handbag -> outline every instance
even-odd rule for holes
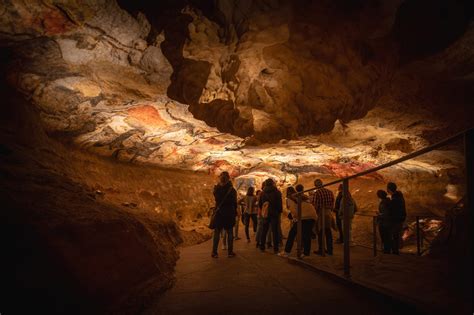
[[[216,215],[218,212],[220,208],[226,199],[228,195],[233,188],[231,185],[230,187],[224,196],[224,197],[221,202],[218,206],[214,208],[213,212],[210,218],[210,222],[208,226],[209,229],[215,229],[216,227]]]

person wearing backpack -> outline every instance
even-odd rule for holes
[[[308,195],[303,194],[304,186],[298,183],[295,190],[292,186],[288,187],[286,196],[287,206],[290,210],[289,219],[291,216],[292,225],[288,235],[284,251],[278,254],[280,257],[287,257],[290,255],[297,232],[298,213],[297,212],[297,200],[294,196],[297,192],[302,194],[301,216],[302,228],[302,237],[303,253],[300,258],[310,255],[311,249],[311,238],[312,230],[317,218],[316,212],[313,206],[309,201]]]
[[[216,207],[214,215],[213,226],[214,231],[213,234],[213,244],[211,257],[216,258],[218,257],[217,251],[221,233],[224,229],[227,235],[227,243],[228,257],[233,257],[236,255],[233,251],[233,227],[235,223],[237,212],[237,193],[232,184],[229,173],[224,171],[220,175],[218,184],[214,186],[214,191],[213,191]]]
[[[388,216],[389,224],[388,237],[389,246],[385,252],[390,253],[390,252],[396,255],[399,255],[399,251],[403,224],[406,218],[406,210],[404,198],[403,193],[397,190],[397,185],[390,181],[387,185],[387,192],[391,195],[391,199],[388,206]]]
[[[274,181],[270,178],[265,181],[265,185],[261,194],[259,201],[259,206],[261,209],[261,215],[263,219],[263,227],[262,234],[260,240],[260,249],[265,252],[265,241],[270,227],[272,232],[273,238],[273,250],[276,255],[279,251],[279,245],[280,241],[278,227],[279,229],[279,219],[283,209],[282,204],[282,194],[277,188]]]

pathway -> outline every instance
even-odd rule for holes
[[[228,258],[224,251],[220,250],[218,259],[212,259],[210,255],[211,241],[181,249],[181,255],[176,267],[177,282],[174,287],[163,295],[145,314],[352,314],[413,314],[413,310],[390,300],[343,284],[295,265],[289,264],[287,260],[268,253],[262,253],[255,248],[255,243],[248,243],[243,239],[235,242],[236,257]]]

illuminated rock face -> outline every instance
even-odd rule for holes
[[[45,130],[50,138],[68,143],[86,152],[123,162],[167,167],[175,170],[152,172],[147,176],[133,168],[121,178],[116,161],[108,160],[99,166],[80,155],[73,163],[61,150],[47,167],[52,173],[65,173],[59,182],[71,180],[91,189],[106,190],[104,200],[113,206],[94,208],[89,226],[75,226],[84,208],[70,218],[80,246],[89,246],[83,235],[104,225],[103,241],[116,237],[140,256],[144,274],[160,276],[162,288],[169,285],[176,255],[175,246],[185,235],[176,229],[176,221],[183,230],[195,225],[201,227],[211,204],[212,175],[229,170],[237,184],[252,182],[258,186],[266,177],[273,177],[281,187],[305,180],[307,186],[315,177],[338,178],[393,160],[472,125],[472,91],[474,27],[467,27],[460,16],[456,36],[446,35],[441,42],[432,43],[416,26],[413,8],[405,5],[400,11],[400,1],[383,1],[381,5],[352,7],[338,1],[315,4],[297,1],[254,1],[220,0],[211,5],[198,1],[187,7],[179,0],[166,4],[139,4],[135,1],[82,1],[10,1],[3,9],[0,30],[3,64],[8,84],[21,92],[29,101],[28,106],[40,115],[37,130]],[[386,181],[395,180],[406,194],[410,212],[443,214],[446,204],[460,198],[463,190],[463,159],[456,146],[446,151],[438,151],[367,177],[375,187],[384,188]],[[131,285],[140,282],[129,274],[116,281],[98,283],[108,300],[123,294],[114,290],[120,280]],[[353,193],[360,201],[360,208],[373,214],[376,207],[374,190],[361,190]],[[21,140],[32,156],[38,154],[42,163],[49,159],[41,154],[49,145],[43,143],[39,152],[29,150],[37,147],[35,130],[29,130],[29,135]],[[78,197],[71,194],[54,215],[60,217],[72,209],[68,206],[88,196],[83,190]],[[425,38],[434,49],[416,51],[411,29],[420,38]],[[114,212],[100,221],[93,216],[103,211]],[[127,251],[114,242],[107,245],[125,255]],[[106,178],[100,176],[108,163],[114,165]],[[121,229],[134,231],[138,236],[129,240]],[[173,179],[153,182],[154,175]],[[72,248],[63,245],[63,252],[72,256]],[[82,168],[90,172],[90,176],[78,176]],[[56,166],[71,163],[69,170]],[[428,33],[433,25],[425,20]],[[71,263],[81,275],[81,267]],[[124,184],[131,177],[133,185]],[[150,232],[150,225],[160,227]],[[51,226],[43,231],[49,236]],[[146,189],[140,186],[145,177]],[[201,171],[191,176],[189,171]]]

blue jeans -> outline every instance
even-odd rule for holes
[[[227,245],[228,253],[232,253],[233,251],[233,228],[228,229],[216,228],[215,230],[214,228],[213,239],[213,244],[212,253],[217,255],[217,251],[219,243],[221,233],[224,229],[227,235]]]

